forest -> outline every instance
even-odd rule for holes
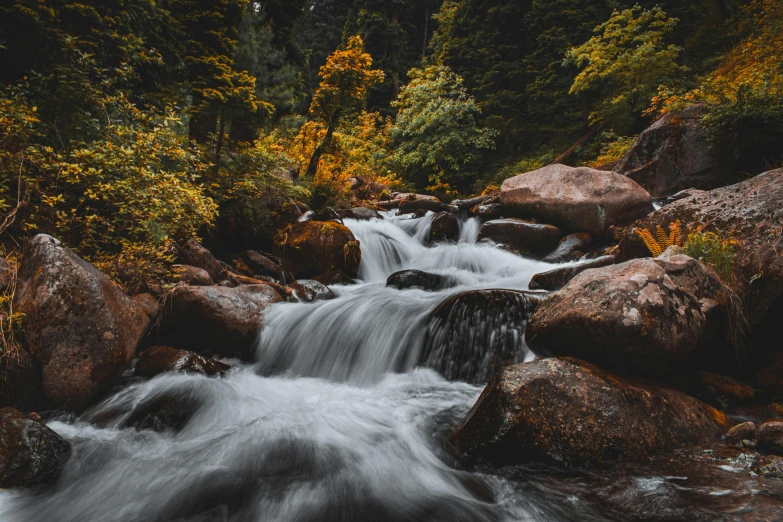
[[[619,159],[643,129],[662,115],[699,102],[708,108],[703,116],[711,141],[737,175],[754,174],[780,164],[783,133],[783,27],[780,2],[772,0],[723,0],[626,2],[611,0],[504,1],[322,0],[201,2],[197,0],[89,2],[13,0],[0,8],[0,189],[6,250],[33,232],[53,233],[84,256],[115,275],[122,260],[165,266],[168,241],[271,229],[290,200],[321,209],[351,202],[351,178],[365,187],[358,199],[379,198],[386,191],[420,191],[454,199],[494,190],[505,177],[554,162],[597,167]]]

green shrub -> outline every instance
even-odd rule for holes
[[[734,258],[737,241],[730,238],[723,238],[720,233],[707,232],[705,233],[699,231],[689,234],[684,250],[686,254],[705,263],[713,268],[724,281],[731,282],[733,278],[734,262]]]

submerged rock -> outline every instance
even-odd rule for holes
[[[359,207],[340,211],[338,212],[340,219],[350,219],[368,221],[374,219],[383,219],[382,215],[376,211],[365,207]]]
[[[448,241],[455,242],[459,240],[460,233],[459,222],[452,212],[439,212],[433,219],[431,226],[429,238],[430,242],[439,242]]]
[[[675,255],[656,259],[645,259],[584,271],[569,282],[563,289],[547,298],[537,309],[530,321],[526,338],[535,352],[578,357],[618,371],[657,377],[671,377],[673,368],[678,368],[701,348],[711,341],[726,321],[729,292],[714,272],[698,261],[685,255]],[[713,357],[718,351],[718,347],[713,347]]]
[[[555,269],[550,271],[534,275],[529,284],[530,290],[545,290],[554,291],[562,288],[575,277],[585,271],[590,269],[599,268],[615,264],[615,257],[610,255],[588,261]]]
[[[245,285],[233,288],[219,286],[205,287],[177,286],[172,292],[164,308],[164,313],[157,342],[178,348],[189,349],[202,354],[217,354],[223,357],[237,357],[247,360],[251,360],[257,337],[262,326],[263,312],[269,304],[282,301],[281,297],[272,286],[262,284],[256,285]]]
[[[11,408],[1,408],[0,413],[0,488],[4,489],[22,487],[30,487],[55,481],[71,452],[71,445],[43,423],[38,416],[23,413]]]
[[[135,367],[135,375],[142,377],[152,377],[167,372],[179,372],[198,373],[211,376],[224,373],[230,369],[230,365],[185,350],[181,350],[167,346],[153,346],[144,350]]]
[[[580,256],[574,257],[576,254],[586,252],[593,240],[592,235],[588,233],[576,233],[565,236],[561,239],[554,251],[542,259],[544,262],[555,263],[559,263],[578,260]]]
[[[314,277],[312,279],[327,286],[340,285],[352,285],[356,284],[356,280],[349,276],[341,270],[332,270]]]
[[[532,460],[550,459],[571,465],[592,464],[607,461],[640,461],[657,454],[708,441],[717,441],[730,424],[726,416],[705,404],[676,390],[626,381],[582,360],[566,358],[548,358],[507,367],[493,377],[472,409],[454,430],[450,439],[459,457],[470,459],[480,457],[498,465],[507,465]]]
[[[557,244],[562,235],[559,229],[553,225],[538,224],[519,219],[503,219],[486,222],[482,227],[478,236],[479,241],[488,239],[518,254],[538,258],[542,257],[552,250]]]
[[[610,226],[628,224],[654,211],[650,194],[632,180],[620,174],[592,169],[586,167],[574,168],[557,164],[505,180],[501,188],[501,203],[521,217],[534,218],[540,221],[556,225],[566,232],[587,232],[597,236],[606,236]]]
[[[41,368],[43,390],[49,405],[78,411],[113,386],[129,366],[140,342],[150,326],[150,318],[141,304],[128,296],[92,265],[81,259],[51,236],[39,235],[30,240],[18,277],[18,286],[15,298],[16,309],[25,315],[25,327],[24,334],[30,354]]]
[[[298,280],[290,285],[294,293],[295,297],[304,302],[312,302],[322,300],[328,300],[336,298],[334,292],[325,285],[315,280]]]
[[[191,238],[184,242],[177,250],[178,257],[183,264],[190,265],[205,270],[214,282],[219,282],[225,277],[226,271],[220,262],[204,247],[195,239]]]
[[[653,197],[668,196],[688,188],[703,189],[712,189],[728,184],[730,179],[730,172],[725,168],[716,151],[711,149],[706,131],[702,123],[702,117],[705,111],[703,106],[697,105],[688,108],[678,115],[667,114],[654,123],[639,136],[631,148],[613,170],[629,177],[647,190]]]
[[[386,287],[393,287],[399,289],[420,288],[430,291],[438,291],[456,286],[457,282],[451,277],[442,275],[429,273],[418,270],[404,270],[395,273],[388,277]]]
[[[357,277],[361,259],[361,252],[359,242],[348,228],[338,223],[310,221],[290,225],[279,233],[275,238],[275,253],[283,260],[283,267],[298,279],[311,278],[332,270],[341,270],[351,277]]]
[[[477,290],[457,294],[444,301],[430,315],[420,363],[439,372],[447,379],[479,383],[485,383],[498,368],[524,360],[528,352],[523,339],[528,318],[540,298],[533,294],[510,290]]]

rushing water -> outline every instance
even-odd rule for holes
[[[58,482],[49,489],[0,493],[1,522],[303,521],[530,521],[651,519],[663,514],[667,520],[687,519],[692,498],[680,499],[684,478],[675,476],[634,476],[626,470],[615,490],[613,475],[592,475],[542,467],[518,467],[501,473],[461,470],[444,449],[444,435],[474,403],[482,388],[459,382],[449,382],[434,371],[419,366],[429,313],[449,296],[475,288],[525,289],[532,275],[550,266],[509,254],[489,244],[477,244],[478,221],[462,222],[460,243],[425,246],[432,215],[417,220],[389,215],[383,220],[346,222],[362,243],[361,284],[335,288],[337,299],[311,304],[279,303],[270,308],[258,346],[256,365],[230,361],[234,367],[222,378],[167,373],[150,380],[130,379],[129,384],[79,418],[61,417],[48,424],[73,444],[73,453]],[[452,276],[458,286],[439,292],[385,288],[385,280],[390,274],[406,267]],[[153,430],[138,421],[151,405],[168,408],[181,418],[181,430]],[[601,506],[608,502],[638,511],[638,517]],[[532,357],[519,337],[519,359]]]

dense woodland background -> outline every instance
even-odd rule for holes
[[[129,288],[141,273],[165,273],[173,242],[200,234],[213,248],[238,251],[270,239],[281,221],[308,205],[316,209],[383,197],[393,190],[425,191],[447,199],[490,191],[507,177],[557,161],[599,167],[619,159],[640,132],[659,116],[696,103],[705,104],[704,122],[712,143],[738,177],[759,173],[783,162],[783,7],[775,0],[618,1],[614,0],[280,0],[257,2],[242,0],[82,0],[11,0],[0,7],[0,196],[4,254],[10,256],[32,232],[50,232]]]

